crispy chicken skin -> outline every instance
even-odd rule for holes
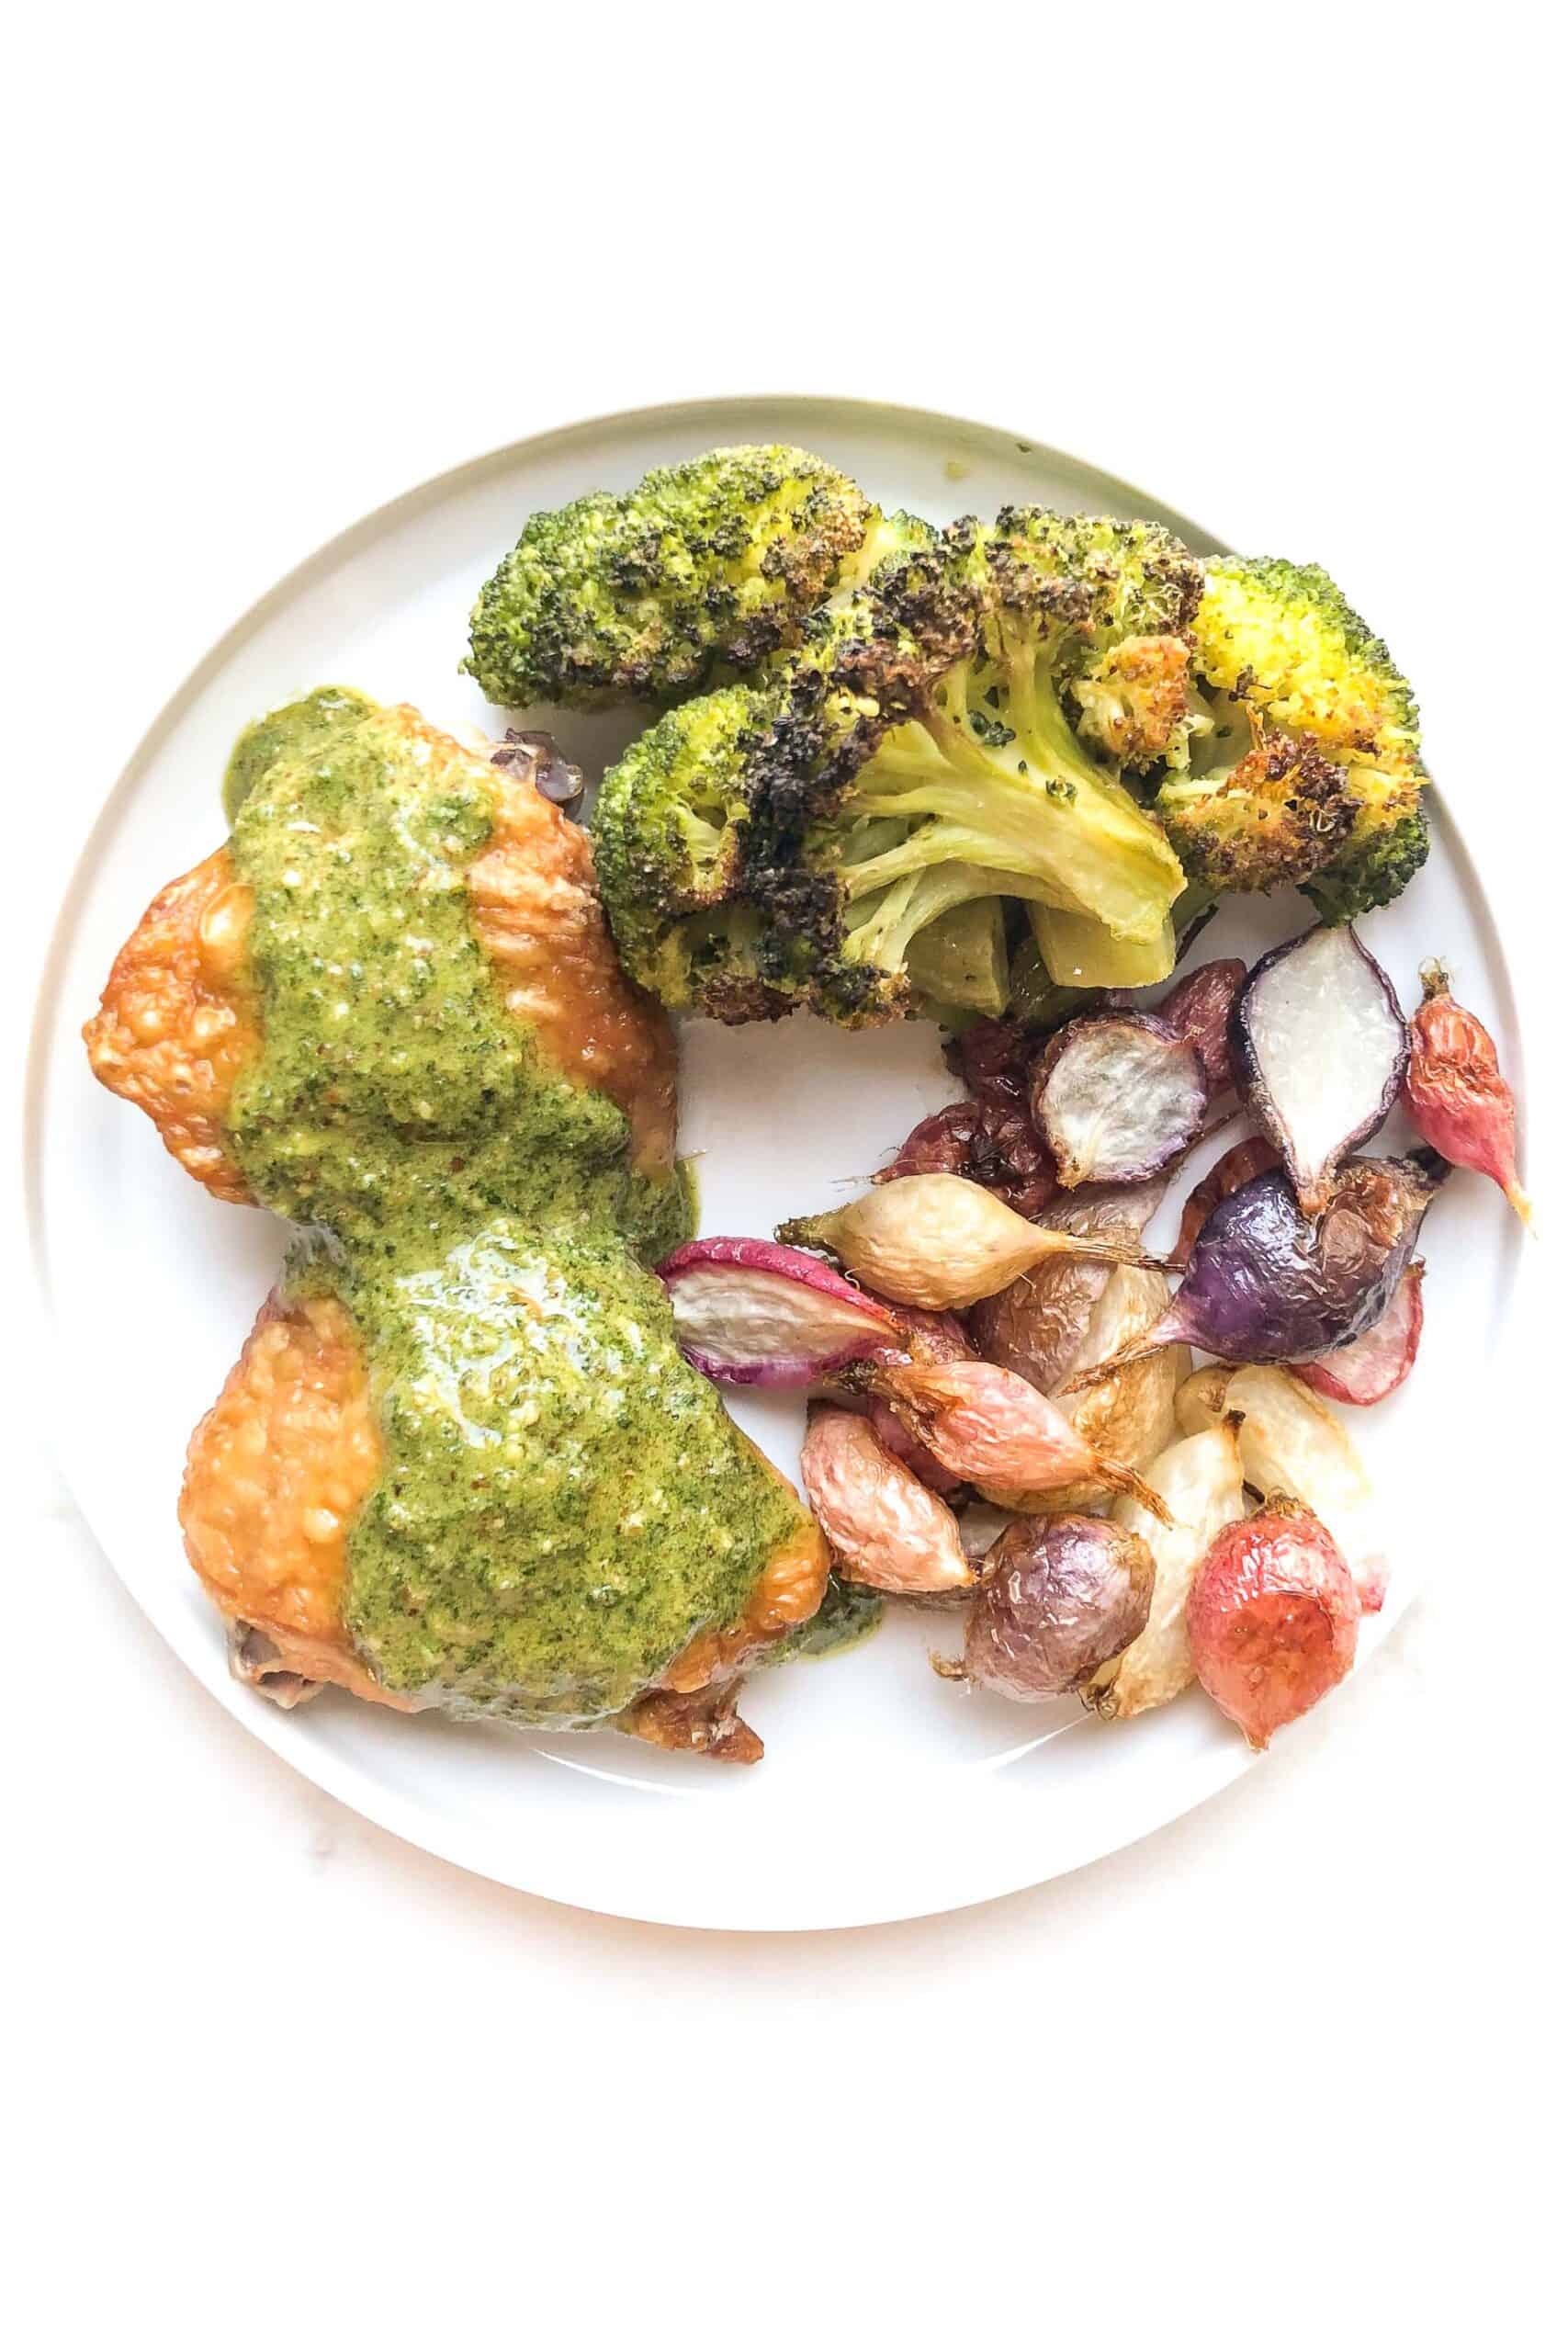
[[[821,1604],[829,1566],[824,1538],[787,1485],[732,1428],[660,1319],[662,1298],[615,1210],[599,1234],[563,1159],[565,1218],[548,1247],[471,1179],[467,1148],[412,1162],[412,1207],[378,1188],[417,1150],[391,1113],[350,1141],[354,1208],[373,1207],[345,1232],[305,1197],[296,1256],[190,1443],[178,1515],[190,1564],[226,1623],[234,1674],[285,1707],[332,1686],[408,1713],[432,1705],[542,1722],[609,1721],[655,1745],[750,1762],[762,1751],[734,1704],[745,1666]],[[513,1019],[531,1044],[521,1064],[610,1101],[626,1116],[626,1158],[683,1216],[675,1173],[676,1057],[667,1015],[624,978],[600,907],[588,840],[518,768],[454,741],[404,705],[386,710],[342,689],[325,689],[256,723],[236,749],[242,851],[257,893],[225,846],[162,891],[118,956],[85,1040],[96,1076],[151,1116],[167,1149],[218,1199],[279,1205],[267,1157],[253,1159],[240,1081],[250,1072],[314,1152],[310,1106],[353,1086],[356,1056],[396,1069],[420,1035],[421,960],[460,947],[457,994],[492,1050]],[[363,1035],[342,1031],[333,1074],[313,1092],[326,1023],[350,1005],[323,1001],[313,976],[355,966],[333,925],[358,922],[406,957],[394,985],[367,985]],[[349,752],[288,769],[283,801],[248,801],[292,727],[296,745],[320,728],[370,731],[367,769]],[[344,903],[319,891],[323,861],[355,859],[332,825],[347,808],[346,842],[379,843]],[[457,862],[423,867],[418,817],[452,807],[438,850]],[[669,1555],[637,1553],[647,1509],[671,1512]],[[262,939],[279,875],[308,911]],[[660,1440],[628,1438],[623,1382],[658,1420]],[[274,1047],[306,1063],[294,1092],[269,1096]],[[519,1164],[547,1172],[552,1130],[525,1144]],[[362,775],[371,814],[355,830]],[[415,913],[429,873],[432,915]],[[619,1544],[635,1547],[619,1583]]]
[[[245,941],[253,909],[250,890],[235,876],[228,850],[222,847],[159,893],[116,958],[97,1012],[83,1029],[91,1068],[102,1083],[148,1114],[171,1154],[218,1198],[241,1204],[250,1200],[248,1186],[227,1149],[224,1117],[237,1078],[260,1048],[258,1010],[248,978]]]
[[[495,830],[467,872],[472,922],[513,1015],[530,1025],[542,1053],[565,1077],[609,1095],[629,1118],[634,1162],[646,1174],[667,1170],[673,1163],[676,1112],[676,1050],[668,1018],[622,974],[600,905],[587,838],[523,777],[486,767],[497,789]],[[254,906],[223,847],[161,891],[114,962],[99,1009],[83,1029],[91,1068],[104,1085],[149,1114],[171,1154],[218,1198],[243,1204],[252,1195],[228,1148],[225,1115],[238,1077],[260,1049],[260,1012],[248,974],[247,934]],[[394,715],[413,741],[455,748],[412,709],[400,706]]]
[[[266,1302],[219,1398],[191,1438],[179,1510],[187,1557],[231,1628],[235,1673],[288,1706],[329,1682],[367,1699],[408,1710],[416,1703],[383,1689],[365,1669],[342,1623],[349,1530],[378,1476],[382,1456],[367,1371],[353,1325],[338,1300],[329,1297],[287,1304],[275,1293]],[[728,1760],[755,1761],[762,1747],[735,1713],[736,1680],[745,1665],[792,1625],[816,1613],[825,1588],[828,1560],[820,1532],[808,1521],[770,1556],[739,1621],[698,1632],[665,1669],[656,1688],[618,1718],[621,1727],[658,1746],[706,1752]]]

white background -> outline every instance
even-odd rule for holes
[[[1561,1387],[1547,1296],[1568,1199],[1551,1182],[1563,1063],[1551,1023],[1535,1025],[1529,1171],[1546,1215],[1506,1461],[1474,1458],[1462,1396],[1434,1400],[1432,1476],[1452,1486],[1451,1549],[1372,1668],[1205,1811],[1066,1882],[943,1921],[801,1939],[682,1934],[609,1922],[491,1888],[364,1826],[252,1743],[164,1652],[76,1521],[27,1407],[26,1318],[15,1323],[7,1454],[8,2120],[18,2162],[7,2305],[28,2348],[153,2329],[164,2345],[412,2341],[436,2327],[519,2340],[1027,2341],[1085,2325],[1113,2345],[1159,2331],[1228,2342],[1541,2340],[1554,2324],[1561,2078]],[[1495,6],[1453,32],[1407,8],[919,15],[910,8],[575,12],[566,33],[522,10],[376,11],[58,10],[12,64],[6,215],[22,251],[8,368],[8,688],[5,929],[15,1043],[68,858],[141,729],[220,628],[332,530],[444,465],[571,416],[709,390],[840,390],[987,416],[1106,465],[1235,539],[1320,556],[1387,632],[1423,694],[1432,762],[1504,890],[1515,978],[1539,1002],[1552,987],[1562,920],[1561,208],[1553,64],[1533,11]]]

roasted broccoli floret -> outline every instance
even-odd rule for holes
[[[1273,559],[1220,558],[1205,563],[1203,595],[1193,625],[1194,684],[1188,725],[1155,805],[1190,875],[1219,888],[1253,889],[1299,883],[1329,920],[1343,920],[1387,902],[1401,892],[1427,854],[1417,712],[1410,689],[1388,653],[1322,568]]]
[[[807,452],[778,446],[718,449],[682,465],[652,470],[629,493],[595,493],[530,518],[518,542],[483,587],[472,612],[468,668],[491,701],[511,707],[543,700],[585,707],[628,700],[676,701],[728,673],[746,673],[796,639],[806,616],[833,593],[858,585],[879,562],[934,534],[912,517],[882,514],[846,475]]]
[[[1124,641],[1168,639],[1180,650],[1201,585],[1193,560],[1157,526],[1012,508],[987,529],[967,520],[812,616],[800,650],[755,688],[732,689],[671,713],[605,777],[595,819],[601,886],[627,968],[670,1003],[741,1020],[804,1002],[850,1026],[901,1016],[914,1002],[906,966],[910,941],[936,918],[976,897],[1028,899],[1095,922],[1119,939],[1158,940],[1184,876],[1163,834],[1077,726],[1083,681],[1101,677]]]
[[[1184,637],[1166,635],[1129,638],[1115,646],[1074,683],[1073,695],[1081,732],[1117,763],[1141,770],[1165,756],[1187,718],[1191,650]]]
[[[1214,893],[1256,891],[1307,883],[1346,842],[1356,818],[1357,803],[1348,787],[1347,774],[1306,740],[1263,732],[1233,767],[1174,776],[1160,788],[1156,810],[1190,882],[1205,886]]]

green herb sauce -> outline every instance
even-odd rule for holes
[[[465,873],[493,831],[496,785],[483,762],[465,761],[434,779],[391,714],[344,690],[326,689],[268,717],[240,739],[225,786],[236,869],[255,895],[250,954],[263,1004],[263,1052],[237,1088],[229,1123],[235,1155],[257,1197],[285,1216],[327,1225],[344,1239],[394,1253],[499,1208],[549,1223],[564,1215],[619,1230],[646,1262],[655,1262],[690,1230],[690,1200],[682,1179],[652,1180],[631,1170],[626,1116],[614,1102],[545,1068],[525,1025],[510,1013],[472,929]]]
[[[550,1071],[504,1001],[471,926],[464,872],[491,834],[495,785],[481,761],[464,761],[435,776],[387,711],[344,690],[326,689],[265,718],[240,739],[224,785],[236,869],[255,895],[249,944],[265,1041],[231,1108],[231,1148],[257,1199],[305,1227],[285,1272],[292,1295],[332,1290],[352,1316],[366,1351],[384,1450],[381,1476],[348,1535],[345,1622],[362,1655],[385,1687],[457,1710],[558,1723],[591,1720],[626,1704],[703,1626],[735,1619],[770,1554],[800,1526],[799,1506],[749,1451],[707,1383],[680,1357],[664,1289],[645,1269],[693,1230],[692,1197],[683,1175],[652,1179],[629,1167],[627,1120],[615,1103]]]

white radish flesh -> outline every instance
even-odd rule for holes
[[[1147,1623],[1135,1641],[1104,1669],[1089,1694],[1098,1712],[1106,1718],[1125,1719],[1170,1702],[1194,1679],[1186,1618],[1188,1599],[1196,1572],[1220,1529],[1244,1516],[1247,1508],[1239,1449],[1234,1427],[1225,1423],[1172,1444],[1143,1472],[1147,1483],[1167,1502],[1172,1523],[1166,1527],[1131,1496],[1118,1499],[1111,1517],[1147,1544],[1156,1570]]]
[[[1224,1415],[1240,1414],[1240,1458],[1247,1484],[1262,1496],[1282,1491],[1303,1502],[1328,1527],[1350,1567],[1363,1610],[1372,1613],[1382,1606],[1389,1577],[1386,1544],[1376,1510],[1372,1486],[1356,1446],[1338,1417],[1293,1374],[1275,1366],[1243,1366],[1224,1378],[1216,1366],[1204,1369],[1184,1384],[1177,1398],[1178,1418],[1183,1427],[1212,1425]]]
[[[1408,1036],[1389,981],[1349,925],[1316,929],[1262,960],[1238,1000],[1235,1021],[1235,1057],[1244,1089],[1260,1123],[1280,1148],[1303,1208],[1315,1215],[1341,1160],[1381,1125],[1394,1103],[1408,1059]]]

